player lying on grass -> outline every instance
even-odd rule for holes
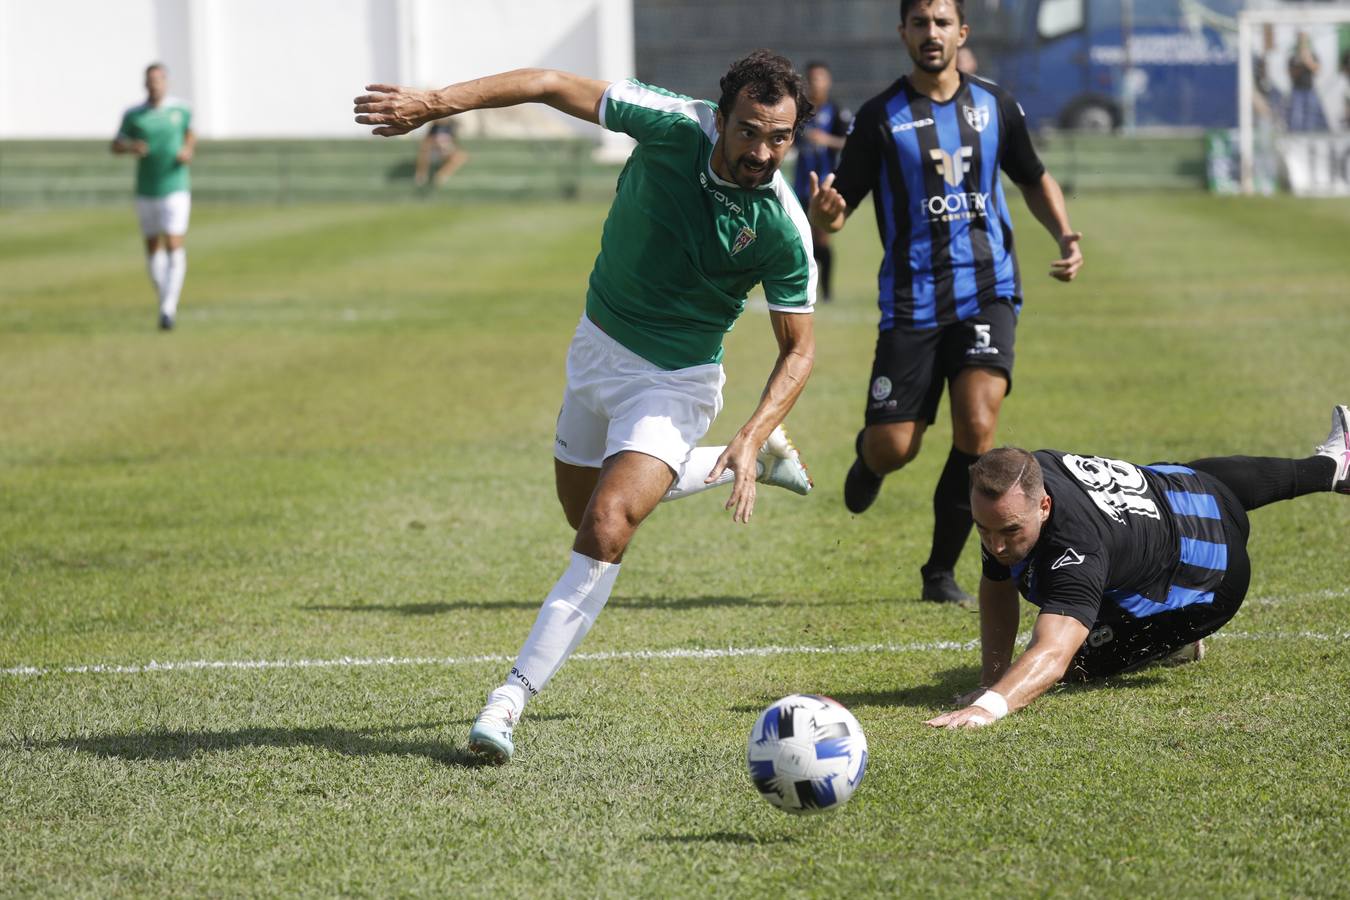
[[[504,684],[493,691],[469,734],[470,749],[500,763],[511,759],[513,728],[528,699],[539,692],[582,640],[610,596],[624,552],[639,525],[661,502],[734,480],[727,506],[737,522],[748,522],[755,506],[757,480],[806,494],[812,484],[780,425],[805,385],[814,357],[813,308],[816,280],[808,222],[778,169],[809,109],[803,81],[785,58],[760,50],[733,64],[722,80],[719,103],[689,99],[631,81],[609,83],[549,70],[519,70],[429,91],[373,84],[355,101],[356,121],[383,135],[404,134],[431,120],[470,110],[539,102],[608,129],[627,133],[639,143],[619,178],[587,290],[585,310],[571,344],[554,449],[557,495],[576,535],[570,565],[550,592]],[[725,447],[696,447],[722,407],[722,342],[756,283],[763,286],[779,353],[755,411]]]
[[[1225,625],[1239,609],[1250,582],[1247,511],[1305,494],[1332,491],[1350,495],[1350,407],[1338,406],[1333,409],[1331,433],[1311,457],[1299,459],[1243,457],[1208,458],[1181,465],[1136,466],[1123,461],[1044,450],[996,449],[981,456],[971,469],[973,515],[983,546],[984,569],[979,591],[982,655],[981,687],[963,698],[964,708],[933,718],[928,725],[951,728],[985,726],[1026,705],[1061,680],[1083,680],[1121,673],[1170,656],[1181,662],[1200,658],[1203,638]],[[1018,593],[1040,608],[1028,647],[1016,661],[1012,659],[1019,618]]]

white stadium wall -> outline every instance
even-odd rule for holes
[[[360,137],[365,130],[352,123],[350,99],[371,81],[436,86],[517,67],[552,66],[611,81],[633,75],[632,0],[141,0],[0,0],[0,139],[110,138],[124,109],[143,98],[143,69],[151,60],[169,66],[172,92],[193,105],[197,134],[209,138],[292,137]],[[465,123],[485,130],[596,134],[595,129],[546,109]]]

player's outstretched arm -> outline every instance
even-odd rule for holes
[[[367,93],[354,98],[355,121],[359,124],[375,126],[372,133],[384,136],[405,134],[432,120],[476,109],[508,107],[533,102],[543,103],[577,118],[594,123],[599,123],[599,104],[610,83],[555,70],[543,69],[521,69],[447,86],[439,90],[423,90],[387,84],[371,84],[366,86]]]
[[[937,717],[926,722],[930,726],[947,728],[978,727],[990,724],[1010,712],[1023,708],[1062,679],[1078,649],[1087,638],[1088,628],[1070,616],[1042,612],[1038,617],[1029,646],[1002,677],[998,679],[982,697],[961,709]],[[1003,705],[1000,712],[991,711],[990,706]],[[984,698],[990,694],[995,695],[988,700]]]
[[[1057,182],[1048,172],[1044,172],[1038,181],[1019,186],[1029,209],[1057,242],[1061,257],[1052,263],[1049,274],[1056,279],[1067,282],[1072,281],[1083,264],[1083,258],[1079,245],[1083,234],[1072,231],[1062,190]]]
[[[734,509],[733,520],[746,524],[752,515],[756,496],[756,462],[758,452],[774,428],[784,420],[803,390],[813,366],[815,347],[813,315],[809,313],[787,313],[770,310],[770,318],[779,349],[777,360],[755,411],[721,455],[707,477],[708,484],[716,481],[728,467],[735,473],[734,486],[725,508]]]
[[[994,581],[982,576],[978,592],[980,619],[982,662],[981,689],[987,689],[996,683],[1011,665],[1019,621],[1019,598],[1015,582],[1011,579],[1003,581]]]

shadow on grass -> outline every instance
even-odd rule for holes
[[[939,673],[933,683],[899,688],[888,691],[806,691],[832,698],[848,708],[881,707],[903,706],[925,708],[948,705],[961,693],[971,689],[978,680],[980,668],[973,666],[962,666]],[[729,708],[732,713],[757,714],[779,698],[764,694],[759,703],[739,704]]]
[[[753,596],[714,595],[710,596],[684,597],[660,596],[614,597],[606,605],[611,608],[665,610],[682,610],[721,607],[742,606],[781,605],[776,601],[757,599]]]
[[[430,729],[467,728],[473,720],[426,722],[372,729],[348,729],[328,726],[309,728],[280,728],[258,727],[218,731],[146,731],[64,738],[38,745],[38,749],[68,749],[103,757],[140,761],[179,761],[192,759],[201,754],[233,751],[250,747],[309,747],[355,757],[380,755],[421,756],[442,764],[471,768],[487,765],[485,761],[462,748],[432,738],[406,739],[396,737],[396,733]],[[536,720],[556,720],[572,718],[571,714],[545,714],[531,717]]]
[[[791,842],[793,837],[785,835],[766,836],[740,832],[717,831],[700,833],[669,835],[650,835],[645,837],[644,841],[677,844],[696,844],[707,843],[745,845],[758,845]]]
[[[362,603],[339,605],[307,605],[299,607],[306,611],[380,613],[408,616],[423,616],[436,615],[463,610],[485,610],[524,609],[537,610],[542,602],[536,599],[524,600],[466,600],[443,602],[395,604]]]
[[[874,707],[907,707],[923,710],[953,708],[957,699],[966,692],[973,690],[979,680],[980,670],[978,666],[959,666],[937,673],[932,681],[926,684],[908,686],[886,691],[812,691],[832,698],[850,709]],[[1086,682],[1063,683],[1055,687],[1055,691],[1082,693],[1106,689],[1131,689],[1154,686],[1162,680],[1159,673],[1146,671]],[[731,706],[728,711],[741,714],[758,714],[765,708],[779,698],[765,694],[759,701]]]
[[[752,595],[746,596],[719,595],[703,596],[660,596],[615,596],[606,605],[610,609],[633,610],[703,610],[729,606],[797,607],[822,606],[833,607],[876,602],[870,599],[858,598],[848,600],[828,599],[817,602]],[[540,597],[517,600],[445,600],[435,603],[309,603],[299,608],[307,613],[385,613],[391,615],[440,615],[467,610],[537,610],[545,598]]]

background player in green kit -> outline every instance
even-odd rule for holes
[[[803,81],[784,58],[759,50],[734,64],[721,81],[720,102],[697,101],[632,81],[609,83],[549,70],[517,70],[428,92],[377,84],[355,100],[356,121],[383,135],[404,134],[429,121],[469,110],[539,102],[633,138],[639,143],[621,174],[587,292],[585,312],[572,341],[554,451],[557,492],[568,521],[577,531],[570,566],[549,594],[504,684],[492,691],[469,735],[470,749],[500,763],[511,759],[513,728],[529,697],[537,694],[582,640],[609,597],[625,550],[638,526],[660,502],[735,480],[727,505],[735,521],[748,522],[754,508],[756,480],[807,493],[811,483],[779,426],[801,392],[813,365],[814,344],[812,311],[816,287],[809,223],[778,169],[802,121],[811,114]],[[744,308],[747,292],[758,283],[764,288],[779,352],[759,405],[726,447],[696,447],[722,406],[722,340]]]
[[[184,240],[188,225],[191,204],[188,165],[194,156],[195,138],[191,128],[191,111],[184,102],[168,96],[167,69],[157,62],[145,71],[146,101],[127,110],[111,147],[113,154],[134,154],[138,159],[136,174],[136,207],[142,233],[145,239],[148,269],[159,299],[159,327],[165,331],[173,328],[186,270]]]

